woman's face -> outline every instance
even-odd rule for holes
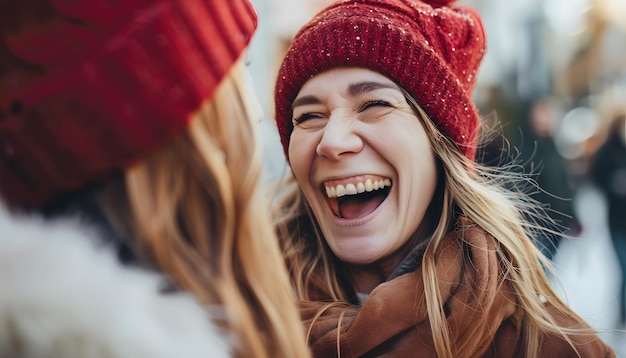
[[[409,249],[403,246],[418,228],[433,197],[437,180],[435,161],[429,140],[422,124],[406,101],[399,87],[392,81],[379,73],[361,68],[337,68],[318,74],[305,83],[293,103],[294,129],[290,138],[289,157],[293,172],[315,214],[328,245],[339,259],[349,264],[362,265],[378,263],[395,268]]]

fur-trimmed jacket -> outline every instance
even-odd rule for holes
[[[521,325],[523,313],[516,303],[516,298],[510,287],[500,279],[502,275],[496,255],[494,238],[468,221],[464,220],[455,231],[444,238],[440,253],[436,259],[438,279],[455,357],[524,357],[525,350]],[[427,314],[421,268],[381,284],[374,289],[361,305],[345,306],[328,306],[327,302],[300,302],[301,315],[309,332],[309,342],[314,357],[437,357]],[[615,357],[615,353],[593,333],[570,335],[578,353],[561,337],[545,333],[542,338],[540,357]],[[548,305],[547,309],[563,327],[576,328],[590,328],[584,323],[560,313],[553,307]]]
[[[232,341],[212,323],[209,311],[187,293],[160,293],[164,278],[154,273],[121,265],[111,247],[98,239],[99,233],[93,229],[87,228],[77,220],[67,219],[51,221],[32,216],[22,217],[11,216],[0,203],[0,358],[154,358],[177,357],[229,357]]]

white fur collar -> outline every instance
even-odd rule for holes
[[[35,217],[12,217],[0,203],[0,357],[32,358],[51,357],[76,358],[103,358],[228,357],[232,342],[210,322],[209,312],[188,294],[159,294],[158,289],[161,279],[158,275],[120,265],[108,247],[95,244],[96,233],[73,220],[48,221]]]

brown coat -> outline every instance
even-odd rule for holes
[[[524,349],[520,324],[524,313],[517,307],[515,296],[502,281],[492,237],[475,226],[465,226],[444,238],[441,254],[437,257],[438,279],[456,357],[524,357]],[[309,342],[315,357],[337,357],[338,346],[342,357],[437,357],[431,334],[423,292],[422,269],[376,286],[362,306],[328,308],[320,317],[315,318],[325,302],[300,302],[301,313],[306,326],[311,329]],[[615,353],[593,333],[571,336],[581,357],[615,357]],[[541,357],[578,357],[570,345],[559,336],[545,333],[541,347]],[[588,328],[587,324],[561,314],[551,306],[546,306],[553,317],[565,327]]]

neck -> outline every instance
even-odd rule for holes
[[[406,253],[402,256],[396,255],[391,258],[383,259],[371,264],[365,265],[352,265],[346,268],[355,291],[362,293],[369,293],[378,285],[383,282],[388,281],[407,273],[415,271],[421,264],[424,251],[430,240],[430,237],[424,239],[420,239],[415,245],[414,240],[409,240],[411,245],[400,249]]]
[[[392,254],[377,261],[364,265],[351,265],[345,264],[344,270],[355,291],[356,292],[368,294],[379,284],[409,272],[415,271],[421,264],[423,253],[432,236],[436,224],[430,219],[433,212],[439,212],[439,201],[434,200],[426,215],[416,230],[404,244],[404,245]]]
[[[351,265],[348,269],[348,275],[355,291],[361,293],[370,293],[376,286],[385,281],[388,275],[394,268],[386,268],[378,263],[379,262],[366,265]]]

